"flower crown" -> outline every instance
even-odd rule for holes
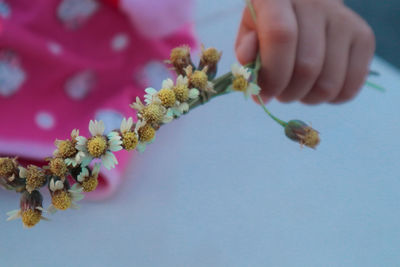
[[[77,202],[84,198],[83,192],[90,192],[96,190],[98,183],[98,177],[101,163],[106,169],[114,168],[118,161],[113,153],[122,150],[144,152],[147,145],[154,141],[157,130],[163,125],[169,123],[215,97],[233,92],[242,92],[246,98],[254,96],[267,114],[271,118],[284,128],[285,135],[292,140],[310,148],[315,148],[320,142],[319,133],[301,120],[282,121],[271,113],[264,104],[259,94],[261,90],[257,84],[259,70],[261,66],[259,55],[254,63],[245,67],[234,63],[230,72],[216,79],[218,64],[223,54],[216,49],[212,48],[205,49],[202,45],[200,61],[197,69],[192,61],[189,47],[185,45],[173,49],[167,62],[172,65],[178,77],[175,82],[171,79],[164,80],[159,91],[152,88],[147,88],[144,103],[137,97],[135,102],[130,105],[137,112],[135,124],[132,117],[124,118],[121,123],[120,128],[105,134],[105,124],[101,121],[90,121],[89,125],[90,137],[80,136],[77,129],[72,130],[71,139],[55,141],[56,149],[51,157],[44,159],[49,163],[42,167],[31,165],[24,167],[19,164],[17,158],[0,158],[0,185],[6,189],[21,193],[20,209],[8,212],[8,220],[22,218],[23,226],[29,228],[34,226],[41,220],[49,220],[43,215],[43,198],[38,189],[47,186],[50,193],[52,203],[46,211],[52,214],[59,210],[65,210],[71,208],[78,208]],[[249,0],[245,0],[254,19],[256,18],[255,11]],[[380,91],[385,91],[382,87],[368,81],[366,84]],[[69,180],[74,182],[72,187]]]

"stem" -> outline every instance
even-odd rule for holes
[[[261,106],[264,110],[271,118],[282,126],[285,127],[287,126],[287,123],[283,121],[276,117],[268,110],[263,102],[262,97],[261,99],[260,95],[257,95],[258,100]]]
[[[253,6],[251,2],[251,0],[246,0],[246,4],[249,10],[254,21],[255,23],[256,21],[256,13]]]
[[[375,89],[381,92],[385,92],[386,91],[384,87],[383,89],[383,87],[376,84],[372,82],[368,81],[366,81],[365,85],[366,83],[366,85]]]

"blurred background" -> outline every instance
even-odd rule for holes
[[[363,17],[372,27],[374,29],[377,41],[377,54],[386,60],[400,68],[400,16],[400,1],[394,0],[379,1],[373,0],[346,0],[345,3]]]
[[[153,145],[143,155],[135,155],[123,185],[114,197],[102,202],[82,201],[80,211],[57,212],[50,222],[42,222],[31,230],[22,229],[21,222],[5,222],[5,214],[0,221],[0,266],[183,266],[231,266],[398,266],[400,261],[400,177],[399,172],[400,147],[397,135],[400,131],[400,90],[400,74],[393,66],[380,58],[376,58],[372,67],[381,73],[380,77],[370,78],[388,89],[384,94],[366,87],[356,100],[341,106],[325,105],[310,107],[296,103],[284,105],[273,100],[268,107],[284,120],[301,119],[312,124],[321,134],[322,142],[317,150],[302,149],[284,136],[282,128],[268,118],[259,107],[250,101],[245,102],[239,93],[216,99],[162,129]],[[214,46],[224,51],[220,72],[226,72],[235,60],[233,46],[244,3],[240,0],[200,1],[196,2],[196,30],[201,41],[207,46]],[[372,24],[378,37],[378,54],[395,64],[399,63],[398,43],[399,35],[395,1],[348,1],[351,6],[358,7]],[[18,206],[18,198],[14,193],[2,191],[0,195],[0,210],[2,214]],[[153,83],[158,86],[163,77],[153,76]],[[383,10],[378,17],[378,6]]]

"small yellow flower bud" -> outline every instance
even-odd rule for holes
[[[248,85],[248,81],[242,76],[238,76],[234,78],[233,83],[232,85],[234,90],[242,92],[245,92],[247,89]]]
[[[141,112],[142,115],[144,119],[148,122],[152,124],[157,124],[161,123],[164,115],[164,110],[162,106],[154,103],[145,107]]]
[[[64,176],[67,171],[67,166],[62,158],[53,158],[52,160],[51,158],[49,165],[51,173],[55,175],[60,177],[64,177]]]
[[[35,190],[31,192],[33,193],[29,193],[25,191],[21,196],[20,207],[20,213],[22,221],[25,227],[29,228],[34,226],[43,218],[42,215],[42,206],[43,198],[39,191]]]
[[[187,101],[189,98],[189,90],[187,86],[185,85],[178,85],[180,86],[175,86],[173,89],[174,92],[177,100],[182,103]]]
[[[122,145],[124,149],[128,151],[133,150],[135,149],[138,143],[138,138],[136,134],[137,133],[131,132],[127,132],[122,135]]]
[[[38,189],[44,185],[46,181],[45,173],[44,170],[38,167],[33,165],[29,165],[28,167],[27,165],[26,180],[26,187],[29,192],[31,192],[36,189]]]
[[[99,157],[106,153],[107,147],[107,142],[105,137],[103,136],[96,136],[91,138],[90,138],[87,143],[87,149],[91,156],[99,158],[97,157]]]
[[[202,46],[202,53],[199,66],[199,69],[203,69],[205,67],[209,68],[207,73],[209,80],[214,79],[217,73],[217,65],[220,60],[222,53],[218,51],[218,50],[214,48],[210,48],[206,49]]]
[[[146,124],[146,125],[140,128],[138,132],[139,134],[139,140],[143,142],[149,142],[154,139],[155,133],[155,129],[148,124]]]
[[[203,62],[203,65],[204,67],[208,65],[208,66],[217,64],[221,58],[222,53],[217,50],[218,49],[212,48],[203,49],[201,57],[201,62]]]
[[[190,76],[189,80],[190,84],[189,88],[196,88],[200,90],[204,90],[207,88],[208,82],[208,77],[205,71],[196,71]]]
[[[175,105],[176,99],[174,91],[170,89],[164,89],[166,88],[162,89],[158,92],[158,96],[161,101],[163,106],[167,108],[171,107]]]
[[[60,210],[66,210],[70,207],[72,202],[71,198],[69,194],[66,190],[58,190],[53,193],[52,194],[52,203],[54,207]]]
[[[170,60],[169,62],[174,66],[175,70],[178,74],[183,75],[185,74],[185,69],[188,65],[193,66],[193,64],[191,60],[190,50],[189,46],[185,45],[172,49],[170,56]]]
[[[66,158],[73,157],[77,152],[75,145],[72,141],[68,140],[62,140],[64,141],[59,141],[58,150],[58,155],[56,155],[65,159]]]
[[[23,212],[21,212],[22,221],[25,227],[30,228],[34,226],[41,220],[42,212],[38,210],[37,210],[30,209]]]
[[[81,185],[82,187],[84,192],[90,192],[94,191],[97,187],[98,185],[98,181],[97,177],[90,177],[82,182]]]
[[[15,160],[8,158],[0,158],[0,177],[4,177],[7,178],[11,176],[15,173],[16,169],[16,164]]]
[[[294,141],[298,142],[302,145],[303,145],[307,146],[311,148],[315,148],[320,142],[320,140],[318,132],[311,127],[309,126],[305,123],[299,120],[293,120],[288,122],[286,127],[285,128],[285,133],[287,137]]]

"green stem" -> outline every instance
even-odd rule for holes
[[[368,81],[366,81],[365,85],[366,83],[366,85],[375,89],[381,92],[385,92],[386,91],[384,87],[383,89],[383,87],[376,84],[372,82]]]
[[[268,110],[263,102],[262,97],[261,99],[260,95],[257,95],[258,100],[261,106],[264,110],[271,118],[282,126],[285,127],[287,126],[287,123],[281,120],[275,116]]]
[[[254,22],[256,22],[256,13],[253,6],[251,2],[251,0],[246,0],[246,4],[250,12]]]

